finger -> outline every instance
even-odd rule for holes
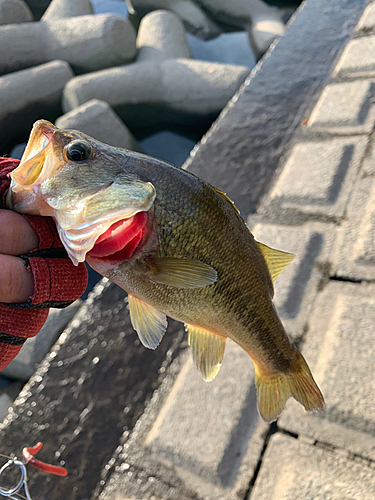
[[[31,227],[25,218],[21,215],[15,212],[8,210],[0,210],[0,254],[15,255],[25,254],[37,248],[39,243],[39,239],[36,232]]]
[[[32,272],[25,268],[24,263],[25,261],[20,258],[8,255],[0,255],[0,302],[13,303],[19,303],[26,302],[31,295],[32,297],[34,290],[34,284]]]

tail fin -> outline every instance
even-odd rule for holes
[[[313,378],[309,368],[305,360],[296,348],[296,357],[288,371],[267,376],[262,374],[255,370],[255,379],[258,401],[258,410],[265,421],[270,422],[275,421],[283,409],[288,398],[292,396],[305,407],[306,411],[323,410],[324,406],[324,398]]]

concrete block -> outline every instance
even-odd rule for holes
[[[138,151],[143,150],[129,130],[109,105],[108,103],[95,99],[93,99],[58,118],[55,123],[57,127],[64,129],[74,129],[79,130],[101,141],[113,146]]]
[[[46,322],[36,337],[31,338],[26,341],[18,355],[14,359],[2,372],[2,375],[26,382],[35,373],[37,366],[46,356],[57,339],[75,315],[80,307],[82,302],[78,300],[71,305],[64,309],[51,309]]]
[[[250,43],[257,58],[260,59],[274,41],[284,34],[285,28],[283,21],[277,12],[270,9],[267,13],[262,14],[260,13],[252,16],[252,22],[248,32]]]
[[[336,233],[334,227],[316,223],[310,223],[300,226],[273,225],[265,223],[258,223],[252,228],[252,220],[248,224],[256,240],[274,248],[294,254],[296,259],[286,268],[276,280],[274,301],[276,308],[289,336],[294,341],[301,340],[309,323],[320,284],[329,267],[330,256]]]
[[[333,253],[334,273],[338,276],[356,280],[375,280],[375,169],[375,148],[372,153],[367,159],[361,173],[362,174],[357,184],[356,189],[345,220],[339,230]]]
[[[132,129],[161,124],[180,123],[185,125],[199,124],[208,117],[215,118],[244,81],[249,72],[249,68],[238,66],[183,59],[171,59],[159,63],[143,62],[80,76],[75,78],[64,88],[63,109],[68,111],[94,98],[108,102],[125,123]]]
[[[268,427],[257,415],[253,368],[248,355],[232,342],[228,340],[222,367],[216,379],[209,384],[204,382],[191,361],[191,351],[186,352],[181,369],[173,385],[161,389],[127,443],[119,459],[119,473],[112,476],[112,482],[104,492],[103,499],[115,498],[114,493],[125,498],[200,498],[216,500],[243,498],[255,469],[263,446],[265,433]],[[176,496],[175,489],[170,487],[177,482],[180,496]],[[140,480],[142,470],[146,476],[146,480]],[[151,475],[153,481],[147,480]]]
[[[47,8],[51,1],[52,0],[24,0],[28,5],[32,12],[34,17],[34,20],[39,20]]]
[[[358,174],[368,141],[367,137],[346,137],[331,139],[327,141],[301,142],[294,147],[282,171],[268,197],[266,205],[263,210],[267,213],[268,219],[285,224],[295,224],[307,220],[336,221],[341,220],[345,217],[348,204],[352,195]]]
[[[76,73],[82,73],[127,63],[135,57],[135,32],[130,22],[117,15],[111,14],[103,14],[48,21],[10,25],[0,27],[0,74],[3,74],[44,63],[56,59],[62,59],[69,63]]]
[[[49,21],[57,19],[61,19],[93,14],[93,8],[90,0],[53,0],[50,4],[45,12],[42,17],[42,20]]]
[[[201,60],[240,65],[246,66],[252,69],[256,64],[257,60],[249,42],[248,36],[246,32],[234,32],[232,33],[224,33],[215,39],[208,41],[204,41],[190,34],[187,35],[188,42],[192,53],[192,57]]]
[[[133,10],[142,18],[145,14],[154,10],[163,9],[169,10],[175,13],[183,22],[188,31],[203,39],[212,39],[221,34],[221,31],[214,21],[212,21],[197,4],[190,0],[127,0]]]
[[[61,97],[63,89],[68,80],[72,78],[73,73],[68,63],[61,61],[55,61],[0,77],[0,154],[7,152],[9,147],[27,139],[34,122],[42,116],[46,119],[53,121],[61,114]]]
[[[331,500],[337,499],[356,500],[371,500],[374,494],[375,486],[375,477],[373,468],[350,459],[336,452],[325,450],[319,447],[306,444],[297,439],[278,433],[271,438],[263,459],[262,465],[254,487],[248,500],[316,500],[320,499]]]
[[[176,166],[181,167],[189,156],[189,155],[197,142],[189,138],[167,130],[165,130],[152,135],[140,141],[141,146],[145,154],[147,154],[171,163]]]
[[[24,23],[33,21],[33,16],[27,4],[22,0],[0,0],[0,25],[10,24],[17,23]]]
[[[375,82],[370,80],[363,81],[359,80],[354,82],[336,83],[326,86],[319,99],[308,121],[308,126],[310,130],[328,133],[343,134],[366,134],[372,131],[375,121],[375,107],[374,102]]]
[[[142,20],[139,27],[136,44],[138,52],[137,55],[137,61],[144,61],[148,60],[153,62],[162,61],[166,59],[186,58],[190,58],[190,51],[186,36],[184,27],[180,18],[171,12],[159,10],[146,15]]]
[[[371,2],[366,8],[362,16],[359,21],[355,31],[358,33],[366,33],[370,32],[375,31],[375,3]]]
[[[326,404],[325,413],[306,413],[290,400],[287,404],[286,409],[279,419],[279,427],[300,435],[305,435],[316,440],[334,445],[371,460],[375,460],[375,415],[374,411],[375,369],[373,360],[375,311],[375,285],[367,283],[357,284],[331,281],[320,295],[313,312],[310,326],[303,348],[303,352],[325,397]]]
[[[285,28],[279,12],[271,7],[261,0],[233,0],[230,2],[223,0],[200,0],[200,3],[213,19],[242,29],[248,29],[250,41],[254,51],[259,59],[263,55],[273,41],[284,33]]]
[[[339,77],[355,78],[360,77],[375,77],[375,36],[370,36],[366,37],[362,37],[351,40],[346,46],[340,59],[334,70],[334,76]]]

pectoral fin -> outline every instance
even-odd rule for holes
[[[133,328],[136,330],[140,340],[145,347],[152,349],[156,349],[160,342],[167,328],[167,322],[166,315],[135,296],[129,294],[128,298],[130,317]]]
[[[185,328],[188,333],[188,342],[191,348],[194,363],[196,367],[200,372],[206,382],[213,380],[219,371],[221,366],[225,348],[226,338],[219,336],[208,331],[194,326],[185,324]]]
[[[200,288],[213,284],[217,279],[217,272],[210,266],[199,261],[180,258],[158,258],[154,260],[155,268],[150,276],[150,280],[157,283],[185,289]]]
[[[292,254],[278,250],[273,249],[259,242],[256,242],[267,264],[271,277],[273,284],[277,278],[282,271],[291,263],[295,256]]]

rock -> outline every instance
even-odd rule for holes
[[[64,86],[73,75],[70,65],[63,61],[54,61],[49,63],[0,77],[0,154],[6,153],[8,148],[27,139],[34,122],[41,117],[53,121],[61,114],[61,97]]]
[[[127,63],[135,57],[135,31],[129,21],[117,15],[111,14],[83,16],[46,22],[28,23],[0,27],[0,74],[3,74],[44,63],[56,59],[61,59],[67,61],[76,73],[82,73]]]
[[[33,16],[29,8],[26,3],[22,0],[0,0],[0,25],[18,23],[22,23],[29,22],[33,21]]]
[[[90,0],[53,0],[47,9],[42,17],[42,20],[51,21],[49,20],[61,19],[85,15],[93,14],[93,8]]]
[[[221,30],[219,28],[201,9],[198,5],[189,0],[128,0],[128,2],[136,13],[142,17],[148,12],[159,9],[163,9],[170,10],[180,17],[188,31],[203,39],[212,39],[221,34]]]
[[[95,99],[93,99],[67,113],[56,120],[56,126],[63,129],[77,129],[101,141],[114,146],[142,152],[142,149],[134,137],[129,130],[109,105],[108,103]]]
[[[79,300],[64,309],[51,309],[46,322],[36,337],[27,339],[21,350],[14,360],[2,371],[2,375],[20,380],[26,382],[34,373],[38,365],[46,356],[54,343],[81,306],[82,302]]]
[[[208,120],[214,119],[227,103],[247,77],[249,69],[245,67],[184,59],[170,59],[160,63],[142,62],[80,76],[73,79],[64,89],[63,110],[68,111],[94,98],[107,101],[131,129],[141,128],[147,126],[171,124],[196,125]]]
[[[143,18],[140,24],[137,37],[137,61],[142,62],[147,60],[155,62],[173,58],[190,58],[190,51],[183,24],[177,16],[170,12],[162,10],[158,10],[147,15]]]

